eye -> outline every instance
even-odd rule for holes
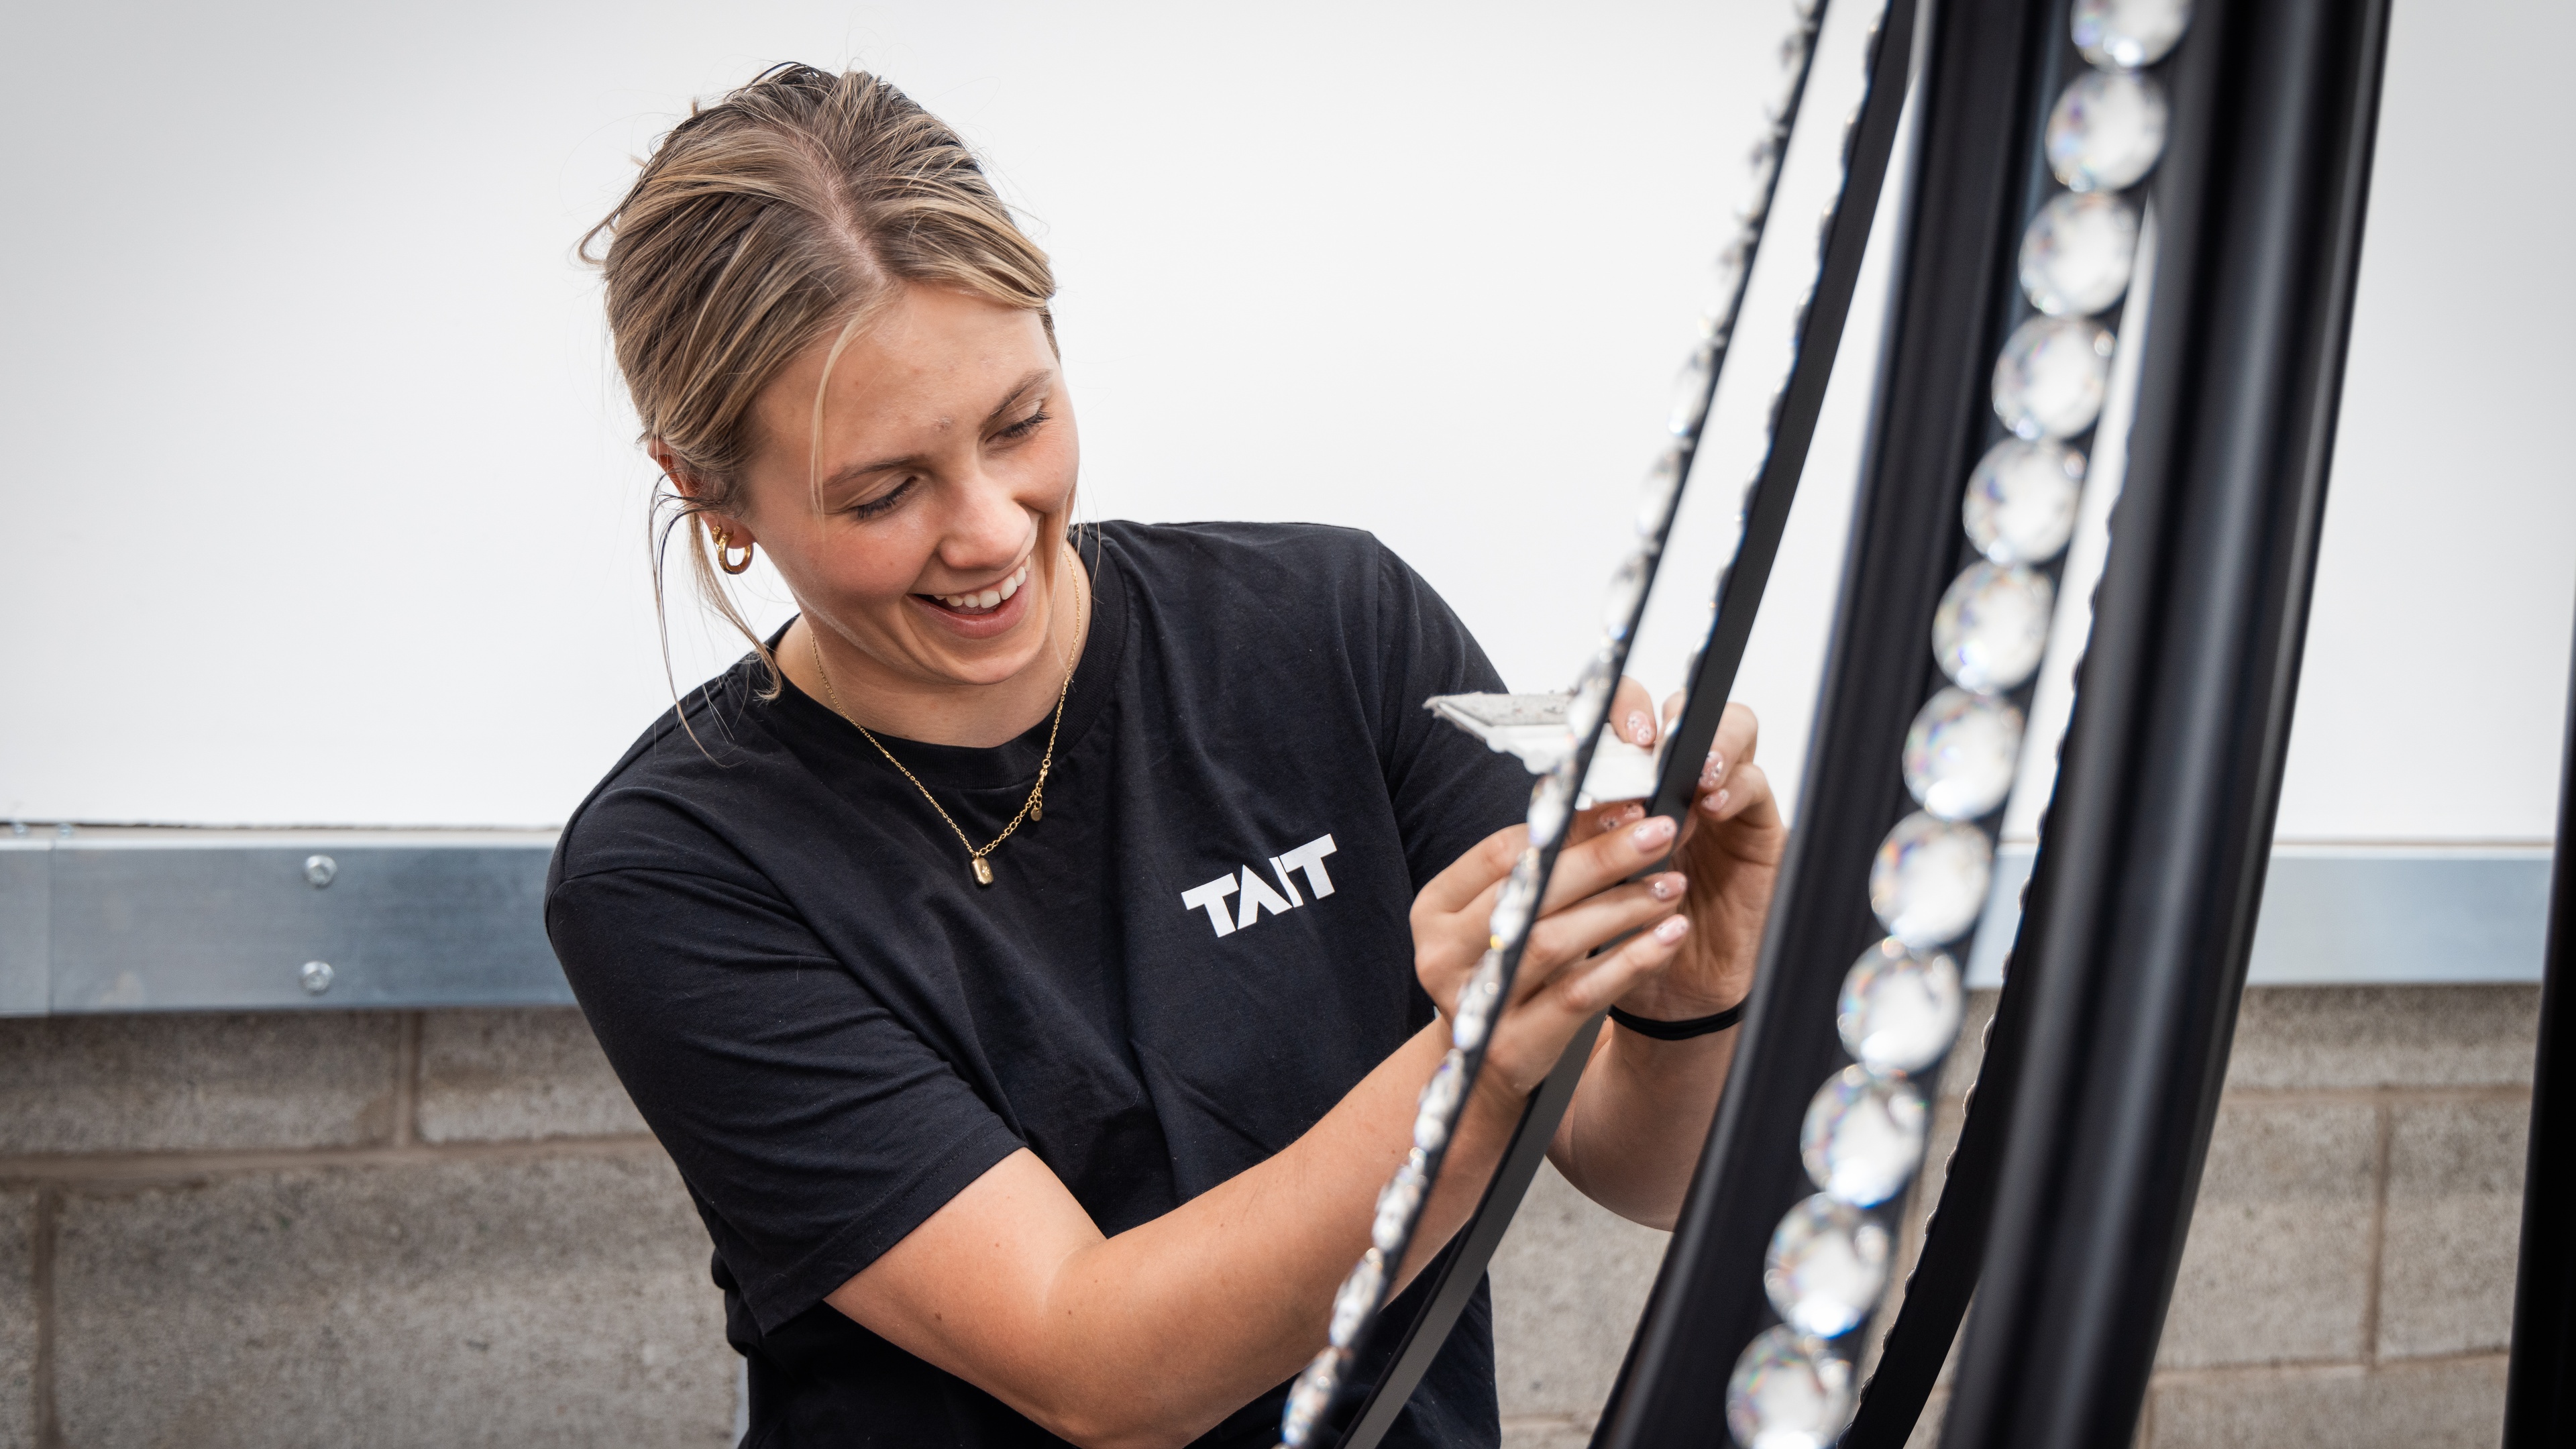
[[[998,441],[1016,441],[1030,435],[1045,423],[1051,420],[1051,414],[1041,408],[1026,418],[1002,430],[995,435]]]
[[[855,504],[846,511],[860,520],[872,519],[883,515],[899,505],[914,490],[916,479],[906,477],[884,492]]]

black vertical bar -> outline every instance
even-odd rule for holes
[[[1842,1062],[1834,1001],[1850,963],[1881,935],[1867,910],[1869,865],[1889,825],[1913,807],[1900,773],[1901,744],[1915,712],[1940,681],[1929,645],[1929,620],[1967,552],[1957,521],[1961,484],[1996,429],[1983,398],[2009,316],[1995,300],[2010,293],[2011,260],[2029,201],[2024,173],[2038,72],[2046,65],[2045,0],[1946,0],[1930,9],[1931,33],[1917,90],[1918,130],[1895,309],[1805,783],[1731,1077],[1642,1322],[1593,1442],[1604,1449],[1707,1444],[1722,1431],[1724,1383],[1736,1358],[1767,1321],[1761,1261],[1772,1226],[1809,1188],[1796,1143],[1807,1099]]]
[[[1751,489],[1740,542],[1718,584],[1715,614],[1691,677],[1683,715],[1673,726],[1664,768],[1649,809],[1678,819],[1689,807],[1695,782],[1729,696],[1794,502],[1854,298],[1901,117],[1916,25],[1916,0],[1889,0],[1868,56],[1866,92],[1843,147],[1844,180],[1816,266],[1814,284],[1798,328],[1796,357],[1775,407],[1768,451]],[[1568,1108],[1602,1021],[1598,1016],[1579,1032],[1525,1112],[1475,1213],[1438,1265],[1424,1310],[1409,1323],[1373,1333],[1362,1355],[1373,1376],[1336,1449],[1373,1449],[1392,1426],[1477,1287]]]
[[[2126,1444],[2137,1421],[2196,1192],[2259,904],[2296,680],[2349,326],[2387,11],[2386,0],[2227,0],[2202,4],[2170,69],[2173,125],[2157,181],[2158,259],[2129,464],[2044,842],[2060,865],[2049,918],[2021,943],[2042,959],[1978,1298],[1942,1440],[1944,1446],[2090,1446]]]
[[[2563,761],[2548,937],[2540,1009],[2503,1444],[2506,1449],[2540,1449],[2576,1444],[2576,1062],[2569,1061],[2571,992],[2576,990],[2576,667],[2571,667],[2569,719]]]

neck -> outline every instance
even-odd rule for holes
[[[1065,693],[1068,661],[1078,661],[1090,614],[1090,590],[1079,559],[1068,546],[1060,546],[1049,585],[1046,645],[1015,675],[993,684],[957,684],[906,677],[864,654],[830,629],[811,629],[810,614],[801,614],[778,643],[778,664],[791,684],[828,708],[836,702],[844,716],[873,732],[934,744],[989,748],[1008,742],[1051,717]]]

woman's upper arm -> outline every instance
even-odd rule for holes
[[[622,868],[561,880],[548,897],[548,929],[578,998],[615,1071],[699,1200],[712,1238],[763,1333],[816,1305],[1021,1146],[1018,1136],[935,1049],[816,941],[798,917],[756,878]]]
[[[1080,1251],[1105,1241],[1090,1217],[1051,1170],[1024,1148],[991,1167],[890,1249],[826,1298],[835,1309],[912,1354],[981,1386],[1018,1410],[1062,1433],[1079,1427],[1052,1421],[1051,1408],[1067,1399],[1060,1380],[1070,1358],[1057,1342],[1066,1313],[1052,1307],[1065,1265]]]

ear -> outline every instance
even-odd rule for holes
[[[694,503],[704,502],[712,490],[706,480],[660,438],[647,439],[646,450],[680,496]],[[706,508],[701,522],[712,532],[722,530],[737,548],[757,543],[747,526],[733,514]]]

